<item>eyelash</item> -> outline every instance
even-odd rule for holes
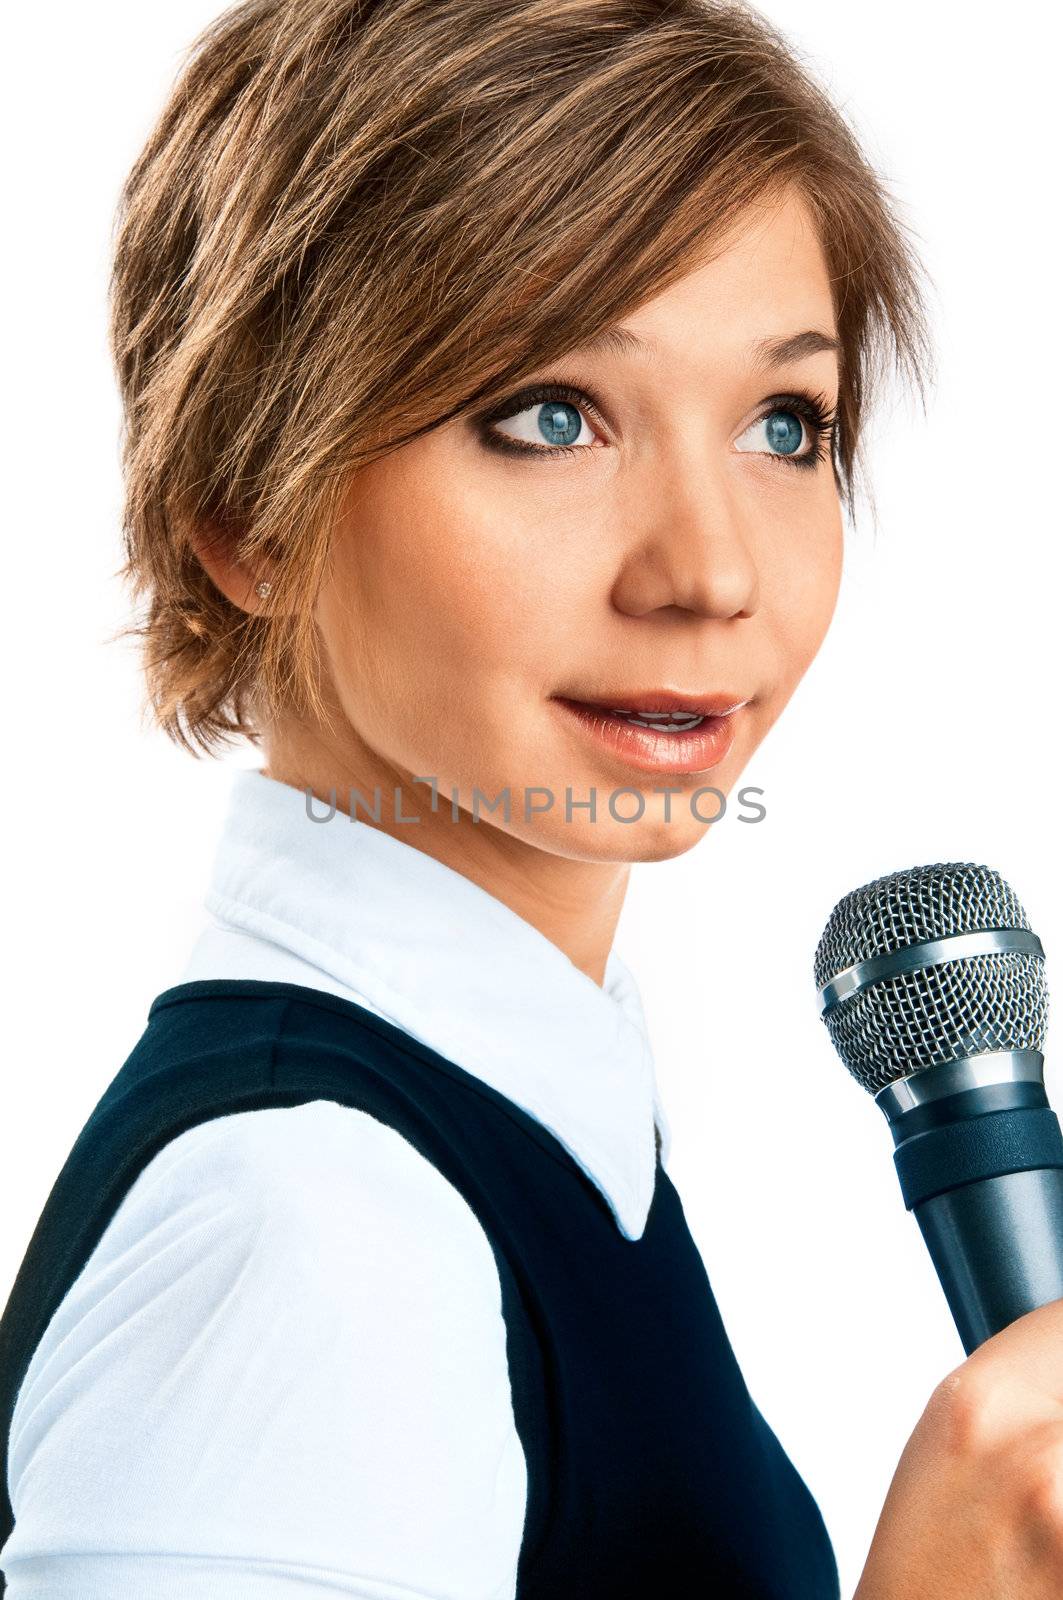
[[[476,419],[481,439],[485,446],[505,454],[554,457],[578,455],[592,447],[572,445],[560,446],[534,445],[492,432],[492,425],[515,416],[537,403],[560,400],[586,411],[597,421],[602,422],[600,405],[585,389],[564,381],[553,381],[535,385],[518,392],[487,413]],[[814,469],[831,454],[836,414],[825,394],[802,392],[771,396],[765,403],[765,408],[750,426],[779,410],[787,410],[800,417],[812,434],[812,448],[799,455],[769,452],[754,452],[793,467]]]

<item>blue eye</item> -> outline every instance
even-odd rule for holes
[[[771,413],[765,420],[768,441],[771,448],[783,454],[793,454],[799,447],[803,438],[803,428],[800,420],[791,413],[779,411]]]
[[[538,403],[524,406],[506,418],[496,419],[492,425],[492,432],[513,443],[519,448],[561,450],[592,445],[596,436],[587,424],[578,406],[570,401],[553,396]],[[503,431],[500,425],[504,420],[513,431]]]
[[[800,452],[805,433],[805,425],[798,413],[778,407],[759,419],[736,441],[735,447],[738,451],[768,453],[792,457]],[[760,442],[742,443],[761,429],[765,430]]]

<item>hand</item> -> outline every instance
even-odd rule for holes
[[[903,1452],[889,1489],[854,1600],[1060,1600],[1063,1595],[1063,1299],[1028,1313],[984,1343],[939,1383]]]

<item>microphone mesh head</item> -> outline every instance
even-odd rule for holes
[[[1043,1048],[1048,1006],[1043,957],[1018,951],[965,957],[876,981],[831,1008],[823,1018],[833,1043],[849,1071],[872,1094],[899,1078],[937,1063],[990,1052]],[[815,953],[815,986],[820,990],[848,967],[920,943],[962,933],[1004,928],[1031,929],[1026,913],[1010,886],[992,868],[972,863],[939,863],[891,873],[860,887],[843,898],[833,910]]]

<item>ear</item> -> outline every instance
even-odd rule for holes
[[[273,574],[264,557],[257,561],[253,569],[236,560],[233,551],[236,541],[232,532],[211,523],[199,523],[192,532],[191,541],[197,557],[217,589],[237,607],[250,614],[259,614],[269,609],[269,600],[256,591],[261,582],[271,582]]]

